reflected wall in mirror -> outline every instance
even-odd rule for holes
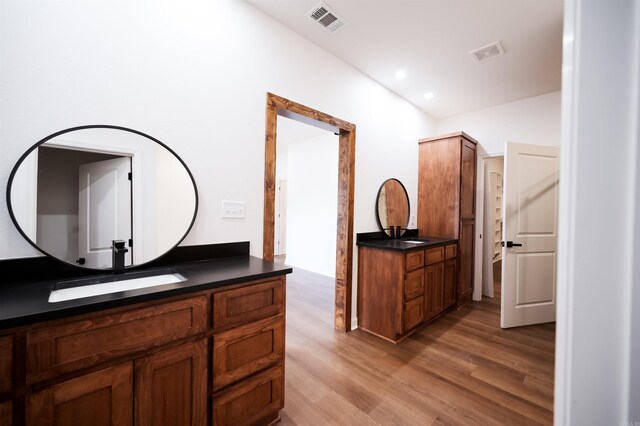
[[[378,192],[376,204],[376,215],[380,228],[389,236],[393,238],[397,238],[403,235],[409,223],[409,199],[405,187],[398,179],[392,178],[385,181],[381,186]]]
[[[49,136],[31,147],[20,159],[11,173],[7,190],[7,203],[12,220],[23,236],[41,252],[61,261],[91,269],[112,269],[111,240],[127,241],[126,266],[137,266],[158,258],[181,242],[192,226],[197,212],[198,198],[195,182],[184,162],[168,147],[156,139],[138,131],[117,126],[95,125],[67,129]]]

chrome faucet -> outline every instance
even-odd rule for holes
[[[125,265],[125,253],[129,252],[125,246],[126,242],[123,240],[112,240],[112,266],[115,274],[124,273]]]

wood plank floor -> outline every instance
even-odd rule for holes
[[[333,279],[295,268],[287,280],[286,385],[285,408],[281,411],[282,425],[429,425],[552,424],[555,324],[549,324],[504,330],[499,327],[499,287],[496,298],[474,303],[435,321],[398,345],[394,345],[359,330],[346,334],[333,331]]]

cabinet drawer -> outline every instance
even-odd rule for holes
[[[207,295],[110,314],[101,313],[91,317],[38,329],[27,334],[27,381],[31,383],[67,372],[90,366],[128,354],[141,351],[189,336],[205,332],[207,328]]]
[[[424,266],[425,253],[423,249],[422,251],[417,251],[409,253],[405,255],[405,271],[410,271]]]
[[[278,417],[278,412],[284,405],[284,377],[282,364],[258,374],[214,395],[212,405],[214,426],[231,425],[263,425],[272,424]]]
[[[423,321],[424,317],[424,297],[419,297],[408,302],[404,304],[404,310],[403,314],[404,318],[403,323],[405,332],[411,329],[419,324]]]
[[[424,270],[423,268],[410,272],[405,275],[404,290],[404,301],[408,301],[424,294]]]
[[[213,296],[213,325],[214,331],[218,331],[278,315],[284,312],[284,278],[279,278],[216,293]]]
[[[12,415],[12,402],[11,400],[2,402],[0,404],[0,426],[10,426],[13,424]]]
[[[281,315],[274,318],[270,318],[225,331],[214,335],[213,370],[213,387],[215,391],[234,382],[282,361],[284,356],[284,317]]]
[[[456,244],[452,244],[452,245],[445,246],[445,259],[451,259],[456,257],[457,255],[457,246]]]
[[[0,393],[9,392],[12,388],[13,357],[14,348],[13,336],[4,336],[0,338]]]
[[[26,395],[26,424],[47,426],[60,425],[131,425],[133,421],[133,371],[132,364],[128,362],[66,381]]]
[[[427,265],[443,261],[444,259],[444,247],[439,247],[435,248],[426,250],[426,258],[425,265]]]

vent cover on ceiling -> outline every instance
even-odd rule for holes
[[[310,17],[319,24],[323,26],[328,32],[334,33],[348,25],[347,22],[334,11],[324,2],[321,2],[313,8],[306,16]]]
[[[470,52],[469,53],[476,62],[480,62],[489,58],[504,54],[504,50],[502,46],[499,41],[495,42],[477,49]]]

